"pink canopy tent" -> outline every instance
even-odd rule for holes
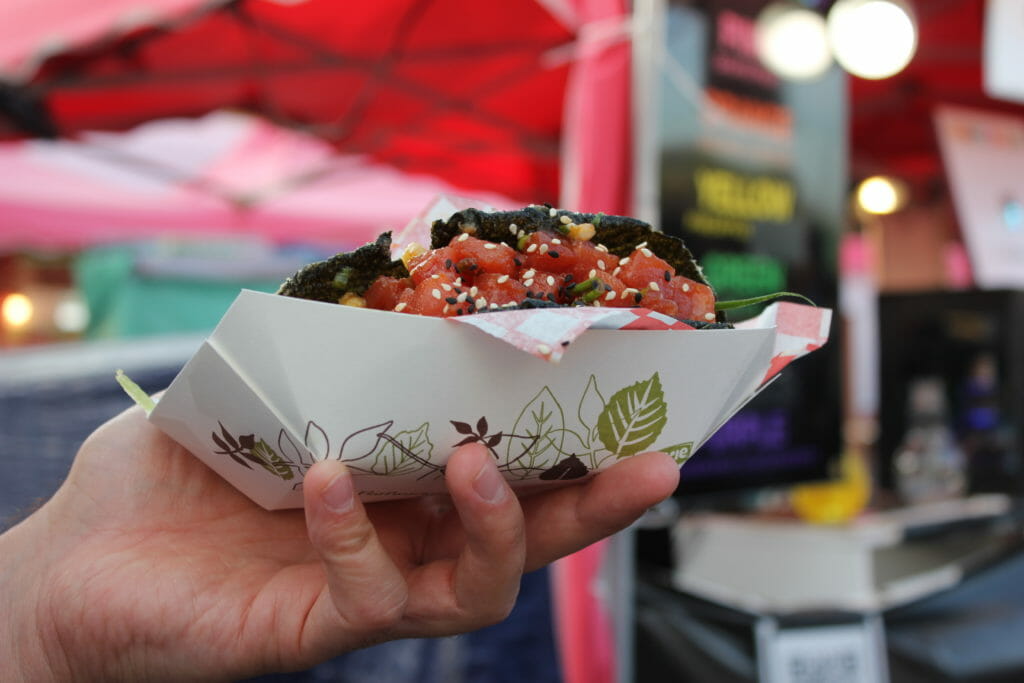
[[[431,175],[459,194],[490,193],[516,202],[547,201],[584,210],[623,212],[628,209],[629,40],[623,0],[521,0],[467,13],[453,0],[398,0],[344,7],[322,0],[155,1],[113,0],[98,5],[80,0],[14,0],[0,34],[0,130],[56,132],[71,145],[16,141],[0,150],[4,189],[0,195],[0,244],[82,244],[130,230],[136,236],[169,230],[250,231],[281,239],[344,242],[363,238],[418,201]],[[272,194],[251,193],[251,153],[212,143],[221,156],[211,162],[234,167],[231,187],[247,190],[244,203],[223,194],[223,173],[214,183],[203,168],[181,173],[179,160],[134,159],[132,143],[89,131],[122,131],[164,117],[195,117],[226,108],[249,111],[284,127],[311,133],[333,149],[334,158],[317,160],[318,169],[287,168]],[[147,194],[123,182],[131,174],[163,182],[164,192]],[[98,155],[108,169],[121,163],[124,174],[98,172]],[[383,217],[359,222],[376,204]],[[277,135],[255,126],[256,140]],[[256,184],[268,184],[264,167]]]
[[[625,0],[521,0],[499,3],[467,3],[454,0],[384,0],[367,4],[320,0],[8,0],[0,33],[0,138],[24,138],[28,132],[61,136],[54,141],[16,139],[0,144],[0,250],[35,246],[68,247],[165,234],[247,233],[282,241],[349,244],[402,225],[439,192],[481,197],[495,204],[548,201],[579,210],[627,214],[630,209],[630,29]],[[567,682],[614,680],[615,649],[607,614],[596,596],[605,543],[561,561],[555,571],[560,644]],[[247,109],[262,120],[223,112]],[[153,122],[170,116],[194,119]]]

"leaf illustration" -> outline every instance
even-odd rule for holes
[[[532,398],[519,414],[511,433],[521,439],[509,439],[506,451],[506,463],[518,462],[522,464],[531,464],[539,456],[550,450],[558,452],[547,454],[552,459],[562,452],[564,437],[564,412],[549,388],[545,386]],[[524,447],[523,438],[528,446]]]
[[[221,433],[225,441],[231,446],[233,450],[239,450],[239,445],[232,435],[228,432],[222,423],[218,422],[221,429]]]
[[[667,422],[667,405],[665,401],[658,373],[654,373],[648,380],[639,382],[620,390],[613,395],[600,415],[597,424],[599,438],[607,449],[621,458],[638,453],[654,443]]]
[[[429,423],[425,422],[416,429],[397,432],[389,439],[380,440],[380,446],[375,454],[374,461],[371,471],[378,474],[391,474],[418,469],[422,465],[417,459],[429,461],[432,456],[433,444],[429,438]]]
[[[455,448],[471,443],[478,441],[478,437],[476,435],[472,435],[464,438],[458,442],[453,445],[453,448]]]
[[[470,434],[473,432],[472,428],[468,423],[457,421],[452,420],[451,423],[454,427],[456,431],[462,434]]]
[[[227,454],[237,463],[247,468],[248,469],[252,469],[252,466],[243,459],[234,453],[228,452]]]
[[[237,450],[232,448],[215,432],[211,433],[212,438],[215,443],[222,451],[230,454],[233,450]]]
[[[486,439],[485,444],[488,448],[493,448],[497,446],[500,442],[502,440],[503,434],[501,431],[491,436]]]
[[[280,429],[278,437],[278,450],[284,459],[291,462],[297,462],[305,466],[311,465],[305,461],[303,450],[298,447],[284,429]]]
[[[389,421],[364,428],[353,433],[346,437],[339,452],[338,459],[348,462],[357,461],[372,455],[377,451],[383,434],[387,432],[393,424],[393,419]]]
[[[603,396],[599,391],[595,375],[591,375],[581,397],[577,412],[578,419],[582,425],[586,428],[588,433],[593,430],[601,413],[605,408],[606,402]]]
[[[313,421],[309,421],[306,430],[304,437],[304,442],[306,447],[311,453],[316,461],[320,461],[329,457],[330,451],[330,446],[329,439],[325,431]]]
[[[238,439],[239,444],[241,449],[251,449],[255,444],[255,437],[252,433],[247,435],[240,435]]]
[[[661,449],[662,450],[669,455],[680,465],[684,464],[693,454],[693,442],[687,442]]]
[[[584,463],[573,454],[552,467],[546,470],[539,475],[539,479],[544,480],[567,480],[580,478],[586,476],[588,469]]]
[[[488,423],[485,416],[482,416],[477,423],[477,433],[482,436],[486,434],[488,430]]]
[[[294,473],[288,463],[277,453],[261,438],[254,446],[251,453],[267,463],[264,466],[275,475],[286,481],[290,480],[294,477]]]

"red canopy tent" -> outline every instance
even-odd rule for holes
[[[457,0],[394,0],[345,6],[330,0],[282,1],[116,0],[98,5],[80,0],[16,0],[0,37],[0,73],[6,81],[0,97],[0,131],[10,138],[29,135],[74,136],[88,130],[120,130],[167,116],[196,116],[225,107],[257,113],[277,124],[315,135],[346,155],[357,155],[411,174],[429,174],[467,192],[486,190],[520,201],[561,203],[574,208],[620,212],[628,210],[629,53],[623,0],[522,0],[499,3],[464,3]]]
[[[21,175],[39,185],[27,205],[24,191],[0,192],[0,247],[31,246],[42,234],[48,243],[87,244],[105,219],[103,197],[116,192],[88,173],[74,182],[39,165],[38,143],[24,137],[76,138],[74,144],[122,148],[121,143],[85,131],[124,131],[159,118],[202,116],[221,109],[242,110],[331,144],[344,170],[352,157],[370,164],[380,180],[361,196],[361,207],[376,205],[387,215],[396,196],[409,192],[410,180],[430,176],[469,195],[487,191],[521,202],[550,202],[580,210],[627,214],[630,208],[630,28],[626,0],[511,0],[495,3],[454,0],[379,0],[367,3],[342,3],[328,0],[8,0],[0,33],[0,138],[10,139],[0,151],[0,171],[7,179]],[[598,545],[560,565],[560,642],[567,681],[612,681],[615,655],[606,615],[593,596],[603,548]],[[215,185],[194,182],[210,173],[180,174],[147,160],[150,180],[161,175],[172,206],[163,208],[139,198],[138,213],[129,214],[137,237],[173,229],[172,212],[206,206],[211,212],[195,216],[200,230],[216,217],[239,231],[261,230],[268,217],[264,202],[211,202],[196,193]],[[273,214],[275,239],[366,239],[368,224],[346,224],[344,199],[337,204],[337,232],[295,218],[306,198],[294,193],[291,210]],[[249,173],[244,154],[228,166],[239,176]],[[134,161],[127,172],[147,175]],[[323,164],[319,147],[308,158]],[[333,190],[315,194],[325,204]],[[38,189],[51,183],[55,194]],[[59,194],[70,183],[72,196]],[[63,210],[54,212],[54,195]],[[280,208],[281,192],[272,195]]]

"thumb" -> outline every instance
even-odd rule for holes
[[[408,588],[403,575],[385,550],[356,492],[351,473],[341,462],[328,460],[316,463],[307,473],[304,480],[305,511],[309,538],[324,564],[326,586],[310,613],[311,638],[323,640],[329,651],[331,643],[339,645],[353,637],[369,639],[396,626],[404,614],[408,598]]]

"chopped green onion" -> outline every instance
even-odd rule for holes
[[[354,272],[354,267],[344,267],[335,274],[332,284],[335,288],[342,289],[347,289],[349,285],[349,281]]]

